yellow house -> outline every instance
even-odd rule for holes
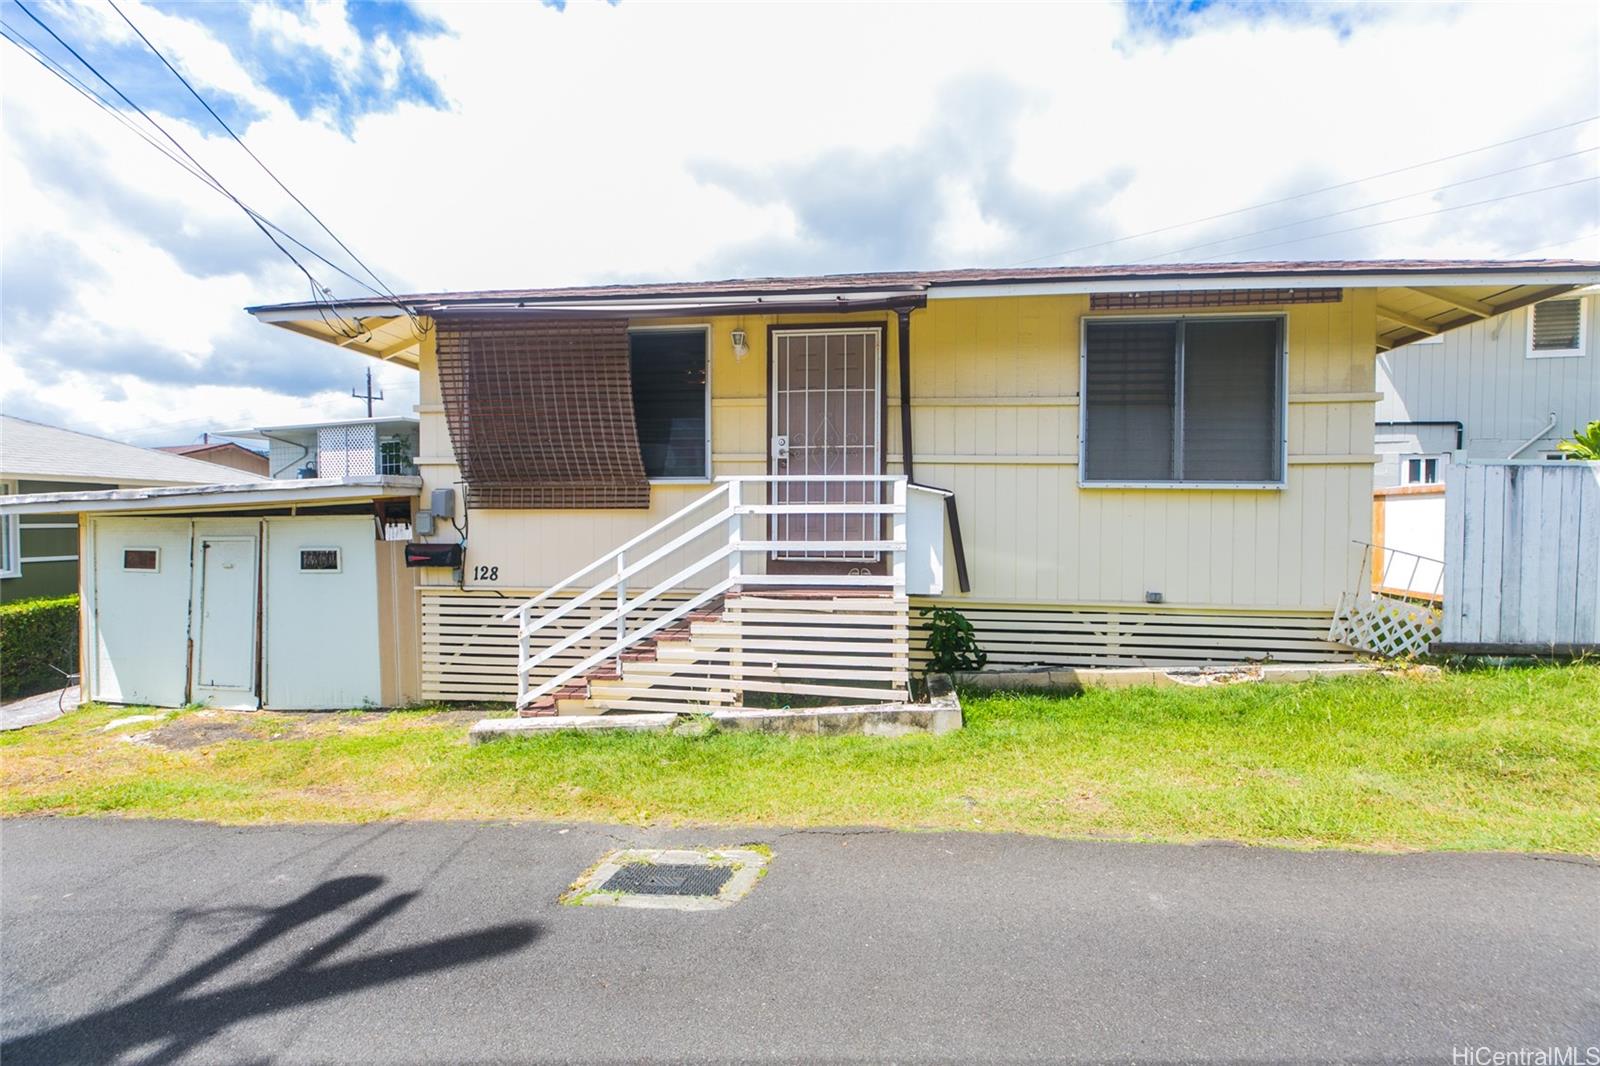
[[[421,373],[418,540],[442,546],[417,569],[415,696],[430,699],[518,698],[525,707],[597,710],[745,704],[757,693],[899,700],[922,654],[922,607],[954,606],[972,622],[990,668],[1331,660],[1350,653],[1327,638],[1331,615],[1370,535],[1377,353],[1600,280],[1600,264],[1566,261],[1391,262],[1262,263],[944,271],[417,295],[369,302],[279,304],[249,309],[260,319]]]

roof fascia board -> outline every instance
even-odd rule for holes
[[[773,312],[823,308],[846,310],[860,305],[864,309],[877,309],[890,304],[919,303],[925,294],[918,290],[886,292],[799,292],[730,298],[689,296],[625,300],[478,300],[444,301],[425,305],[429,313],[442,315],[535,313],[543,311],[644,317],[682,313],[707,313],[745,311],[753,307]]]
[[[422,488],[420,477],[375,476],[341,479],[278,480],[258,483],[224,484],[139,490],[109,490],[94,492],[32,494],[0,497],[0,513],[8,515],[120,512],[164,512],[233,507],[263,507],[286,504],[362,502],[384,497],[413,496]]]
[[[397,318],[408,314],[407,309],[390,303],[375,304],[365,303],[350,304],[334,302],[327,305],[303,304],[263,305],[245,308],[246,312],[263,322],[275,323],[307,320],[307,311],[316,314],[319,309],[332,310],[351,316]]]
[[[1296,275],[1235,275],[1211,277],[1090,279],[1055,281],[964,284],[943,282],[931,283],[927,295],[930,300],[993,297],[1090,294],[1100,292],[1163,292],[1238,289],[1317,288],[1325,287],[1370,288],[1412,287],[1408,279],[1424,278],[1429,285],[1469,287],[1506,287],[1534,285],[1587,285],[1600,283],[1600,271],[1571,271],[1424,274],[1420,273]]]

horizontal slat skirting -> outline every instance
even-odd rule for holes
[[[979,646],[989,655],[988,669],[1025,666],[1185,666],[1270,659],[1287,663],[1347,660],[1353,652],[1327,638],[1329,615],[1298,613],[1279,614],[1094,608],[1081,610],[1055,606],[1036,609],[1007,605],[972,607],[952,603],[974,626]],[[912,662],[926,663],[925,618],[917,614],[913,609]]]

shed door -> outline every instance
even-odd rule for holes
[[[84,688],[90,698],[104,702],[177,707],[187,701],[186,670],[191,602],[191,525],[188,519],[97,517],[89,518],[91,569],[87,577],[89,650]]]
[[[880,376],[882,331],[877,326],[865,328],[775,330],[772,335],[772,414],[771,471],[778,475],[803,476],[882,473]],[[813,542],[879,539],[877,517],[865,515],[774,515],[772,532],[773,540]],[[878,482],[803,481],[774,483],[773,503],[804,501],[810,503],[881,502]],[[879,554],[810,547],[805,550],[774,553],[774,561],[829,561],[857,566],[878,561]]]
[[[192,695],[195,701],[223,707],[252,708],[258,706],[256,678],[257,616],[257,537],[201,535],[197,540],[196,585],[194,611],[194,665]]]

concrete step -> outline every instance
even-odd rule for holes
[[[473,725],[468,734],[469,743],[476,745],[504,737],[524,735],[539,735],[547,732],[563,730],[602,731],[659,731],[668,729],[676,722],[677,715],[669,712],[632,714],[620,713],[601,715],[562,715],[528,718],[524,717],[484,719]]]

